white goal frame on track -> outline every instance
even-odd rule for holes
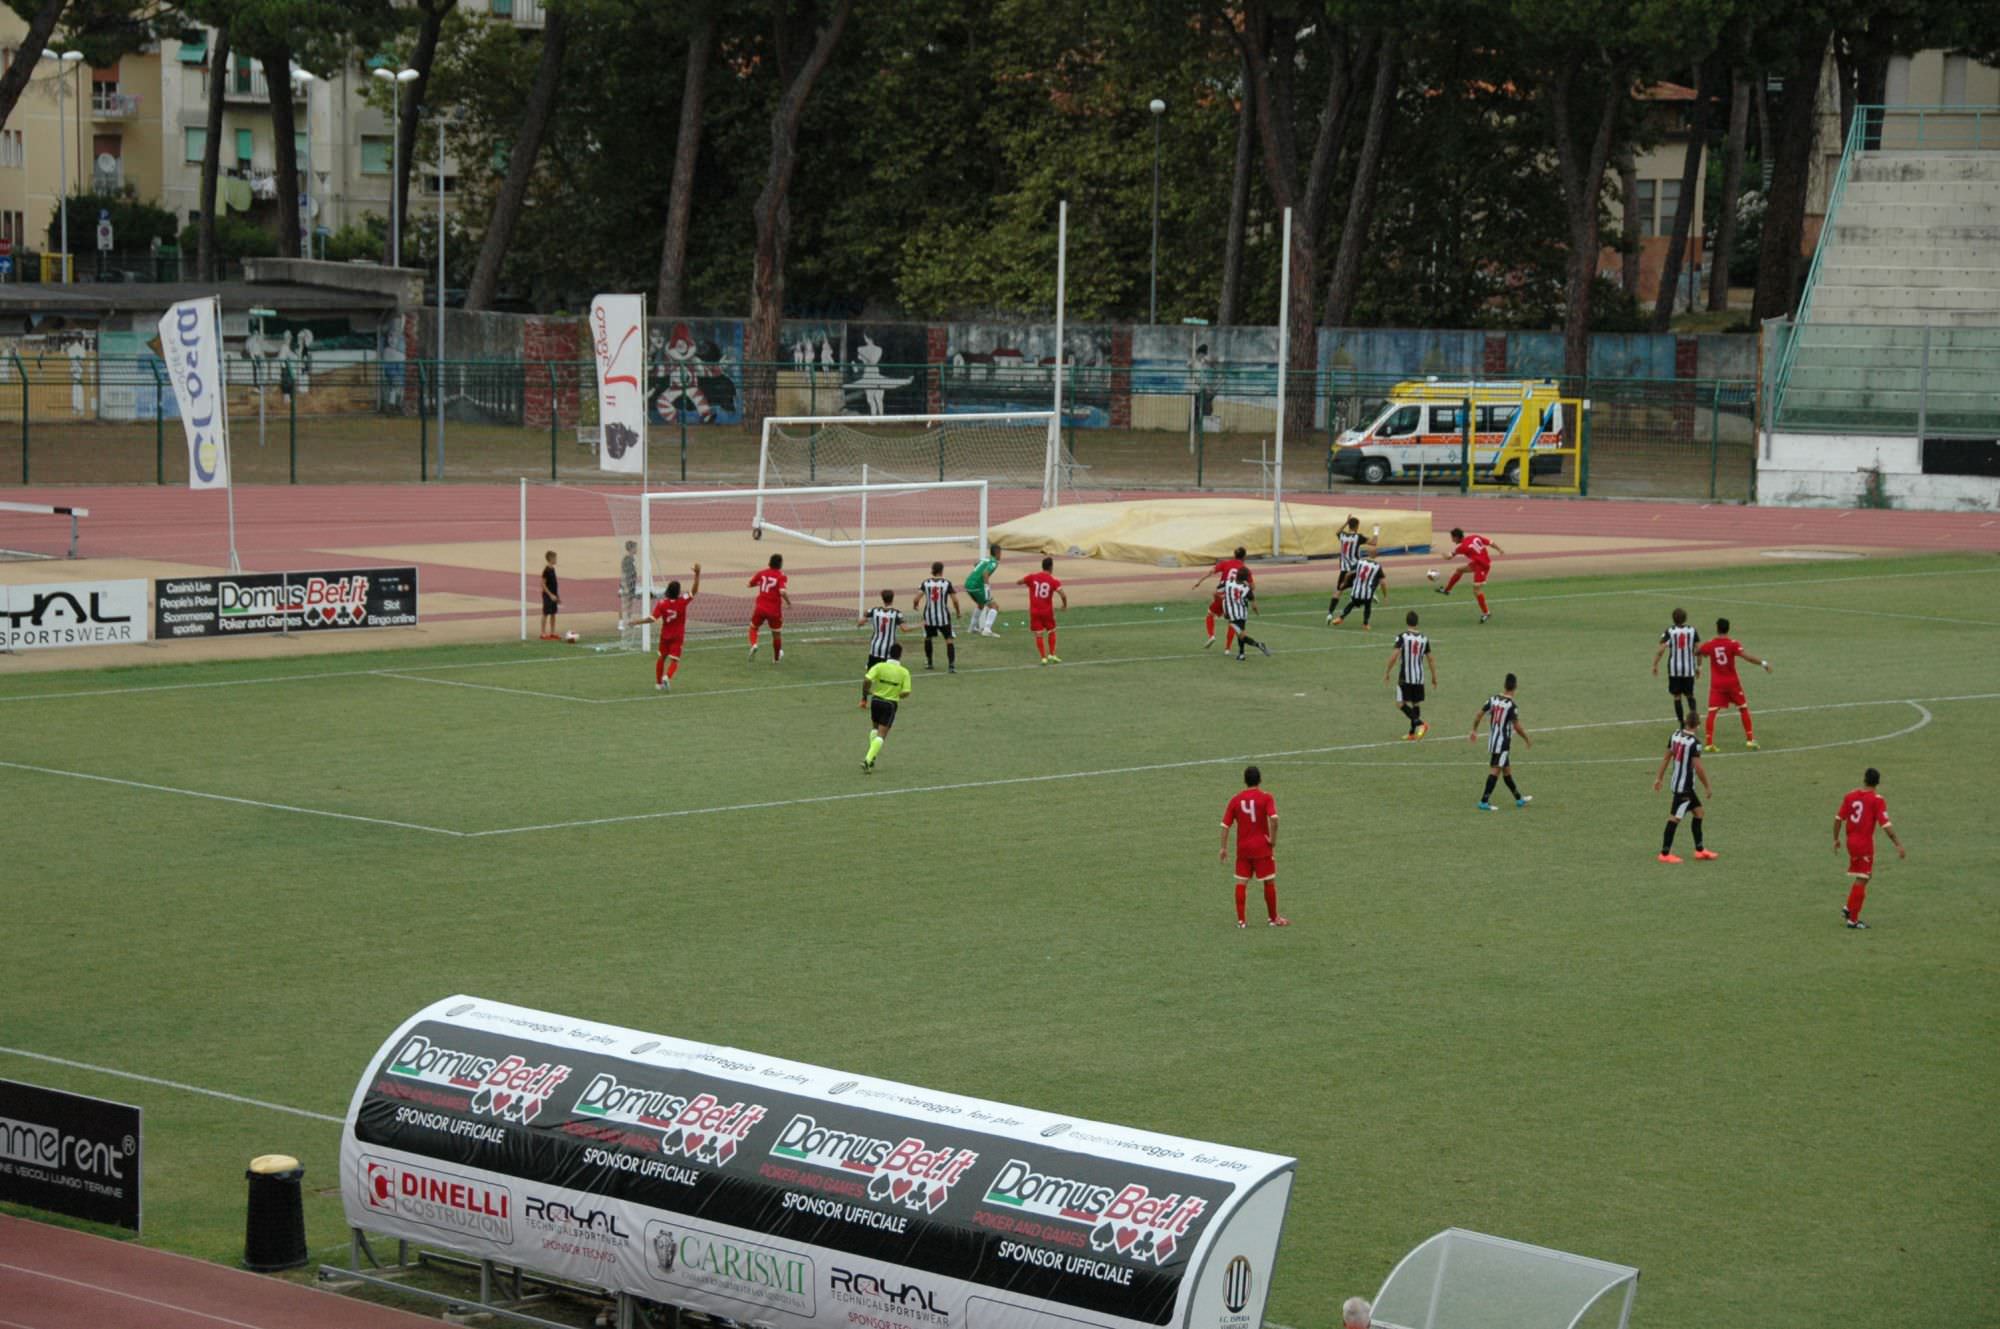
[[[837,426],[863,433],[873,426],[920,426],[931,428],[978,425],[984,422],[1039,423],[1044,431],[1040,441],[1040,507],[1057,506],[1061,487],[1070,481],[1069,467],[1064,456],[1058,411],[981,412],[891,415],[838,415],[768,416],[762,421],[756,485],[762,491],[770,481],[769,468],[773,427],[808,426]],[[758,525],[764,525],[761,499],[757,515]],[[936,483],[948,483],[965,477],[950,477]]]
[[[653,504],[659,503],[755,499],[752,535],[757,540],[767,531],[823,548],[858,549],[857,615],[865,614],[868,605],[867,552],[871,546],[880,547],[966,543],[983,552],[989,540],[989,483],[986,479],[933,482],[859,483],[861,484],[794,486],[772,488],[642,492],[638,497],[640,512],[640,584],[648,611],[655,591],[651,554]],[[868,500],[873,495],[976,491],[976,528],[970,532],[868,539]],[[768,521],[763,514],[765,498],[795,498],[814,501],[843,496],[859,496],[859,521],[852,537],[828,537],[800,531]],[[652,649],[650,616],[641,622],[641,650]],[[523,598],[525,603],[525,553]]]

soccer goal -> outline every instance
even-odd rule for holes
[[[984,480],[873,483],[863,484],[620,493],[549,485],[523,485],[519,560],[523,640],[546,554],[558,553],[565,629],[575,626],[595,649],[650,649],[650,606],[674,580],[691,587],[694,563],[702,564],[702,587],[689,623],[693,637],[742,631],[755,597],[748,580],[780,554],[792,602],[785,612],[786,632],[804,628],[804,636],[851,632],[854,621],[887,588],[904,601],[939,560],[960,577],[988,540],[989,484]]]
[[[757,486],[774,488],[890,482],[902,483],[988,480],[1011,513],[1058,505],[1070,492],[1075,468],[1052,411],[883,416],[817,416],[767,417],[762,424]]]

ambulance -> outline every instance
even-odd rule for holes
[[[1554,451],[1547,457],[1533,455],[1540,449],[1563,448],[1565,416],[1558,383],[1552,380],[1456,382],[1431,379],[1397,383],[1364,427],[1344,431],[1330,448],[1330,473],[1374,485],[1396,478],[1456,479],[1462,466],[1466,406],[1469,401],[1473,416],[1471,457],[1475,477],[1510,483],[1517,479],[1518,457],[1508,461],[1498,476],[1493,473],[1494,463],[1512,441],[1516,452],[1526,444],[1532,476],[1561,472],[1564,458]],[[1533,429],[1532,439],[1519,439],[1518,433]]]

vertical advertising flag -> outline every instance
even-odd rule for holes
[[[186,435],[189,454],[189,487],[195,489],[229,488],[230,483],[225,396],[219,340],[219,316],[215,297],[182,301],[171,307],[159,322],[160,343]]]
[[[608,294],[595,296],[591,306],[589,327],[597,377],[600,436],[600,468],[605,471],[643,475],[645,470],[644,300],[640,295]]]

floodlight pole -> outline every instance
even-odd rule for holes
[[[1153,118],[1154,136],[1152,207],[1151,272],[1149,302],[1149,325],[1157,324],[1157,279],[1159,244],[1160,152],[1161,118],[1167,107],[1163,100],[1156,98],[1150,101],[1149,108]]]
[[[1056,294],[1055,353],[1053,407],[1045,465],[1043,506],[1049,509],[1059,504],[1062,433],[1064,340],[1065,335],[1067,199],[1059,201],[1057,289]]]
[[[1277,373],[1277,409],[1275,455],[1272,472],[1273,502],[1271,533],[1271,553],[1274,558],[1281,554],[1282,483],[1287,406],[1286,397],[1286,377],[1289,352],[1289,282],[1292,254],[1292,209],[1288,206],[1283,213],[1279,333]]]
[[[437,186],[438,190],[437,353],[438,371],[437,376],[438,478],[445,479],[445,261],[446,231],[445,206],[445,129],[444,116],[441,111],[438,115],[438,141]]]

